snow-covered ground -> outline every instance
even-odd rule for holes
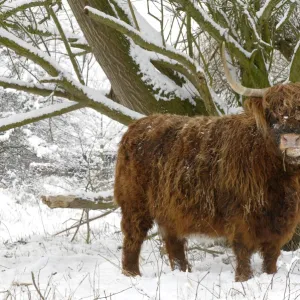
[[[51,210],[38,202],[29,201],[24,203],[17,203],[12,195],[4,190],[0,190],[0,299],[120,299],[124,300],[147,299],[256,299],[269,300],[284,299],[300,299],[300,252],[283,252],[278,262],[279,272],[273,276],[261,273],[261,258],[257,254],[253,257],[252,264],[255,274],[254,278],[244,283],[234,283],[234,272],[235,262],[231,250],[220,246],[208,247],[210,253],[197,250],[190,251],[189,259],[193,266],[192,273],[185,273],[177,271],[171,271],[165,255],[161,258],[160,243],[158,239],[153,239],[144,243],[141,258],[142,277],[129,278],[122,275],[120,269],[122,237],[119,226],[120,220],[120,214],[119,210],[91,223],[91,244],[86,244],[86,226],[82,227],[75,240],[71,242],[74,231],[54,236],[54,234],[74,224],[81,217],[81,212],[76,210],[61,209]],[[92,212],[91,217],[101,214],[101,212]],[[188,246],[192,246],[193,238]],[[38,294],[37,290],[41,293],[42,297]]]

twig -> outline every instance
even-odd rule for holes
[[[85,209],[84,212],[85,210],[86,216],[87,232],[86,243],[89,244],[90,242],[90,229],[91,231],[90,226],[89,213],[89,209]]]
[[[115,293],[111,294],[110,293],[110,297],[121,293],[132,288],[133,287],[129,287],[125,289]],[[107,296],[103,296],[105,297],[98,297],[93,300],[103,299],[107,299]]]
[[[83,209],[81,217],[79,221],[79,225],[78,223],[77,228],[71,240],[71,242],[73,242],[78,232],[81,225],[82,220],[83,220],[84,211]]]
[[[31,275],[33,283],[33,284],[37,292],[42,300],[46,300],[45,299],[37,285],[35,281],[34,273],[32,272],[31,271]]]
[[[211,250],[197,246],[192,247],[188,248],[188,251],[194,250],[198,250],[206,252],[212,254],[220,254],[220,255],[225,253],[226,252],[219,251]]]
[[[140,29],[135,15],[134,10],[132,5],[131,0],[126,0],[128,1],[128,5],[133,19],[135,26],[138,31],[140,31]]]
[[[97,219],[104,217],[109,214],[116,210],[118,208],[114,208],[107,212],[95,217],[90,219],[89,222],[91,222]],[[56,236],[60,234],[75,228],[79,225],[74,225],[70,227],[59,232],[53,235]],[[87,221],[83,221],[85,222],[82,222],[80,226],[81,226],[87,223]]]

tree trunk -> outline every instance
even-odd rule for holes
[[[135,62],[130,55],[130,43],[128,38],[115,30],[94,21],[84,13],[84,7],[88,5],[115,17],[114,11],[107,0],[89,0],[87,5],[87,0],[67,0],[86,39],[91,47],[97,61],[109,79],[117,102],[131,109],[147,115],[151,113],[164,112],[189,115],[202,114],[206,115],[207,113],[204,107],[202,99],[196,98],[197,105],[195,106],[188,102],[178,98],[171,101],[156,100],[155,96],[155,92],[153,87],[142,80],[142,75],[138,65]],[[114,7],[118,10],[118,14],[122,16],[122,20],[129,23],[126,15],[119,7]]]

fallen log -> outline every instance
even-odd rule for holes
[[[117,207],[113,202],[113,195],[103,196],[98,195],[94,197],[84,197],[76,195],[50,195],[48,196],[41,196],[42,202],[50,208],[63,208],[82,209],[99,210],[115,208]]]

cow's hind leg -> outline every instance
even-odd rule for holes
[[[176,234],[171,234],[168,232],[164,232],[163,234],[163,238],[167,252],[169,257],[170,263],[172,270],[177,269],[181,271],[186,271],[186,270],[190,271],[190,267],[186,258],[185,253],[185,247],[186,241],[184,238],[180,238],[175,235]]]
[[[232,243],[233,250],[235,254],[236,258],[236,263],[235,280],[239,282],[245,281],[251,278],[252,277],[251,262],[251,257],[253,253],[254,252],[252,247],[246,243],[246,242],[242,234],[236,234],[236,235]]]
[[[142,244],[146,236],[148,231],[153,226],[153,221],[149,214],[140,210],[133,210],[126,212],[123,211],[122,216],[121,227],[122,225],[122,231],[124,235],[123,245],[122,264],[122,270],[123,274],[129,276],[133,276],[140,275],[139,264],[139,257]]]
[[[277,265],[276,267],[277,260],[280,254],[280,244],[266,243],[265,243],[261,245],[261,252],[263,259],[263,271],[267,273],[268,274],[272,274],[277,272]]]

